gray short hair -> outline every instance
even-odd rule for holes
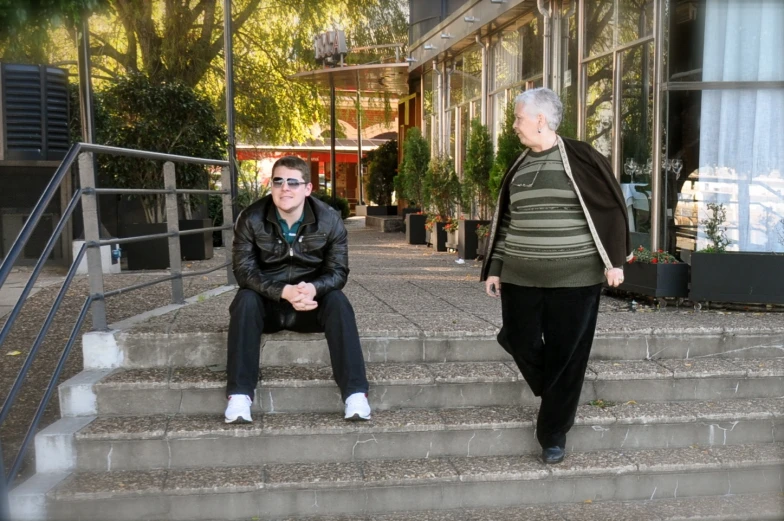
[[[558,129],[563,116],[563,105],[559,97],[555,92],[547,88],[542,87],[528,90],[517,95],[514,100],[515,104],[523,104],[528,115],[535,118],[541,113],[545,117],[549,128],[554,131]]]

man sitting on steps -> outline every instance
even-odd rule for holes
[[[285,329],[301,332],[325,332],[334,376],[345,401],[345,420],[370,420],[371,411],[367,400],[368,384],[353,308],[342,291],[348,275],[347,233],[339,213],[318,199],[309,197],[312,190],[309,166],[299,157],[287,156],[279,159],[273,164],[271,193],[252,204],[239,215],[235,224],[233,247],[233,270],[240,288],[230,307],[230,321],[228,342],[226,423],[252,422],[250,408],[259,376],[261,334]]]

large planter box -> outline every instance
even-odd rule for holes
[[[165,269],[170,268],[168,246],[168,240],[164,238],[126,244],[123,248],[123,255],[127,257],[128,270],[159,269]],[[180,245],[182,260],[205,260],[213,257],[212,232],[205,232],[180,237]],[[168,230],[166,223],[132,223],[124,226],[122,237],[128,237],[164,233]],[[211,227],[213,222],[209,219],[200,219],[196,220],[179,220],[180,230],[188,230]]]
[[[398,213],[398,207],[393,205],[389,206],[366,206],[366,215],[371,216],[396,216]]]
[[[447,238],[447,234],[444,228],[445,223],[441,222],[437,222],[435,227],[430,231],[430,238],[429,243],[431,244],[435,251],[442,252],[447,252],[446,242]]]
[[[408,244],[428,244],[427,233],[425,226],[427,215],[425,214],[408,213],[405,217],[405,223],[406,239]]]
[[[687,297],[689,292],[689,265],[684,263],[672,264],[653,264],[636,262],[624,265],[624,281],[618,288],[622,290],[652,297]]]
[[[695,253],[691,253],[691,279],[690,300],[697,302],[723,302],[777,304],[784,304],[784,254],[757,252]]]
[[[458,232],[458,257],[465,259],[474,259],[483,253],[479,248],[479,239],[475,232],[478,225],[485,225],[491,222],[487,220],[466,220],[461,222]]]

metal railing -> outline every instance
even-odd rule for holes
[[[75,257],[70,268],[9,393],[0,408],[0,428],[6,419],[68,290],[80,264],[86,256],[90,294],[85,300],[45,391],[8,473],[4,470],[2,447],[0,443],[0,521],[9,519],[8,493],[19,471],[29,445],[32,440],[87,315],[91,313],[93,330],[107,330],[105,298],[164,282],[171,282],[173,303],[184,303],[183,278],[203,275],[226,267],[229,284],[235,282],[228,258],[233,235],[232,222],[231,178],[228,161],[206,159],[91,144],[78,143],[72,146],[50,181],[0,266],[0,289],[4,284],[34,231],[46,209],[73,165],[78,160],[80,187],[76,189],[36,263],[26,284],[0,332],[0,347],[4,343],[49,256],[78,205],[81,201],[85,242]],[[166,232],[118,239],[100,240],[97,197],[101,194],[140,195],[165,195]],[[171,274],[153,280],[106,292],[104,285],[100,246],[132,243],[162,238],[167,238]],[[96,187],[94,154],[118,155],[165,162],[163,166],[164,189],[120,189]],[[183,273],[180,250],[180,236],[221,230],[227,254],[226,262],[207,270]],[[222,195],[223,226],[179,231],[178,194],[201,195]],[[221,190],[177,189],[175,163],[187,163],[221,167]]]

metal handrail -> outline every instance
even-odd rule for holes
[[[182,273],[179,245],[179,236],[221,231],[224,235],[224,243],[229,244],[231,240],[232,218],[231,190],[177,189],[173,162],[192,163],[222,167],[222,184],[231,186],[228,161],[198,158],[100,145],[79,143],[72,146],[50,180],[19,234],[0,265],[0,288],[4,284],[44,213],[75,161],[79,158],[81,187],[77,189],[62,214],[14,307],[0,331],[0,346],[4,343],[43,267],[80,201],[85,231],[85,241],[71,264],[70,268],[8,395],[0,408],[0,426],[5,421],[72,282],[83,259],[87,257],[90,292],[84,303],[23,441],[14,459],[9,474],[5,473],[0,446],[0,521],[4,521],[8,516],[8,492],[20,467],[84,321],[92,308],[94,329],[104,329],[106,325],[104,301],[108,297],[168,281],[172,281],[172,301],[183,302],[182,278],[206,274],[231,265],[228,261],[210,269],[194,272]],[[148,194],[166,194],[167,232],[127,238],[101,240],[98,233],[97,196],[106,193],[133,195]],[[132,243],[161,238],[168,239],[171,272],[168,276],[104,293],[100,246]],[[99,153],[162,161],[165,189],[104,189],[96,187],[92,153]],[[178,230],[178,194],[201,195],[222,195],[224,225],[190,230]],[[226,270],[229,281],[233,281],[231,270]]]

